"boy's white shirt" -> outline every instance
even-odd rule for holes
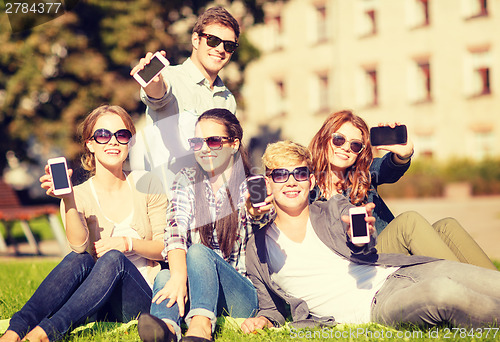
[[[303,299],[307,304],[312,315],[320,317],[333,316],[339,323],[365,323],[370,322],[371,303],[375,294],[382,286],[389,275],[396,271],[399,267],[388,267],[361,265],[349,261],[338,255],[325,245],[317,236],[309,220],[308,219],[305,237],[302,242],[298,243],[291,240],[275,225],[271,225],[266,233],[267,260],[272,280],[288,294],[294,297]]]

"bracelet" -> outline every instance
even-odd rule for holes
[[[414,150],[412,150],[412,153],[406,158],[404,158],[397,154],[396,155],[399,159],[403,161],[407,161],[411,159],[414,154]]]
[[[132,252],[133,250],[133,241],[131,237],[127,237],[128,244],[128,248],[127,250],[128,252]]]

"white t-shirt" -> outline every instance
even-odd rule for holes
[[[356,264],[338,255],[321,241],[316,234],[309,220],[308,221],[305,238],[301,243],[293,242],[273,224],[266,233],[267,258],[272,280],[289,295],[302,299],[306,302],[312,315],[320,317],[327,316],[333,316],[339,323],[365,323],[370,322],[371,303],[375,294],[382,286],[389,275],[396,271],[399,267],[387,267]]]

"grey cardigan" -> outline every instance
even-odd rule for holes
[[[352,244],[346,233],[346,225],[341,219],[341,215],[348,215],[348,209],[354,206],[342,195],[337,195],[326,201],[317,201],[310,205],[310,220],[313,228],[320,240],[334,252],[338,255],[352,262],[368,265],[393,266],[409,266],[434,261],[439,259],[421,256],[407,256],[400,254],[377,254],[375,247],[377,238],[373,235],[370,242],[362,247],[357,247]],[[299,298],[295,298],[287,294],[275,283],[271,279],[266,258],[266,248],[265,237],[267,229],[274,223],[270,223],[254,233],[247,246],[247,254],[246,263],[248,275],[257,290],[259,305],[257,316],[264,316],[276,325],[284,324],[286,315],[285,302],[289,304],[294,326],[299,328],[320,325],[335,325],[335,317],[314,317],[310,313],[306,302]]]

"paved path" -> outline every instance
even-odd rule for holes
[[[478,243],[490,258],[495,260],[500,261],[500,196],[490,196],[486,197],[474,197],[457,199],[443,198],[421,199],[389,199],[385,200],[387,204],[395,216],[410,209],[418,212],[426,218],[431,224],[441,219],[447,217],[452,217],[458,220],[461,224]]]

